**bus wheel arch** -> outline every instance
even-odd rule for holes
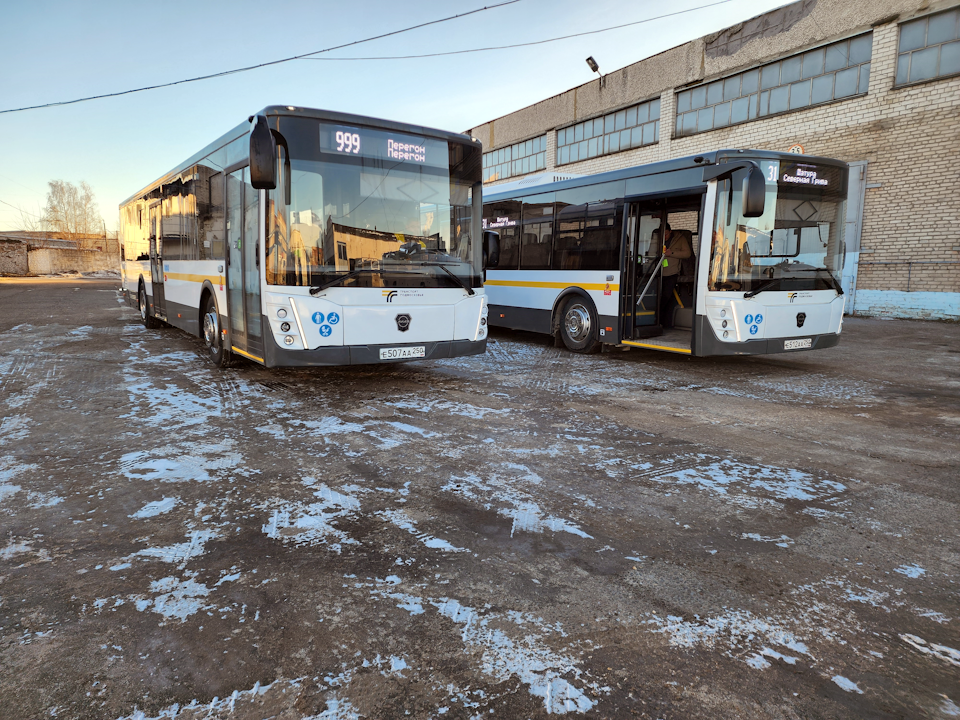
[[[138,308],[142,322],[145,328],[150,329],[155,329],[161,327],[161,322],[151,315],[149,309],[149,303],[145,288],[145,284],[142,274],[138,282],[138,291],[137,298]]]
[[[223,368],[231,366],[233,357],[232,353],[225,345],[225,334],[222,332],[219,309],[216,296],[212,288],[205,285],[201,293],[200,306],[200,333],[210,358],[217,367]]]
[[[561,343],[571,351],[581,353],[592,353],[600,346],[599,335],[599,317],[594,302],[586,292],[578,288],[570,288],[561,293],[558,297],[554,307],[552,324],[553,332],[558,347]]]

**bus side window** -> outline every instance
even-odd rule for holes
[[[580,270],[613,270],[619,268],[620,230],[622,223],[622,205],[618,214],[616,202],[610,201],[588,204],[580,260]]]
[[[223,241],[224,230],[223,219],[223,174],[214,172],[211,168],[201,165],[198,169],[199,176],[197,194],[200,255],[201,259],[214,260],[221,260],[225,257]]]
[[[495,231],[500,234],[500,258],[496,269],[509,269],[514,270],[518,268],[520,255],[520,201],[509,200],[485,204],[483,212],[483,229]]]
[[[583,243],[584,217],[586,209],[586,204],[571,205],[564,205],[558,201],[556,219],[556,240],[554,244],[553,269],[558,270],[572,270],[581,269],[581,247]]]
[[[535,202],[537,197],[525,199],[523,203],[522,230],[520,256],[520,268],[526,270],[537,270],[550,269],[551,263],[553,232],[553,221],[554,205],[550,193],[550,202]]]

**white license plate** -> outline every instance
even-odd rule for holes
[[[784,340],[784,350],[804,349],[808,349],[812,347],[812,338],[802,338],[804,339],[788,340]]]
[[[381,348],[379,352],[379,356],[381,360],[387,360],[413,358],[421,358],[425,357],[425,346],[414,346],[412,347],[388,348]]]

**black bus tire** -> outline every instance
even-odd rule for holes
[[[143,283],[140,282],[138,292],[138,307],[140,314],[141,320],[145,328],[150,329],[156,329],[161,326],[161,322],[156,318],[150,314],[148,300]]]
[[[569,350],[579,353],[592,353],[599,347],[599,320],[592,301],[581,295],[572,295],[565,301],[559,320],[559,330],[563,343]]]
[[[212,294],[208,294],[204,303],[201,319],[202,336],[210,358],[218,368],[227,368],[233,363],[233,353],[224,346],[224,337],[220,325],[220,318],[215,298]]]

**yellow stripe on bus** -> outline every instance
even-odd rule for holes
[[[202,283],[203,281],[208,280],[213,284],[216,285],[222,284],[221,276],[210,276],[190,274],[166,272],[164,273],[166,280],[177,280]]]
[[[232,346],[232,351],[261,363],[261,364],[265,364],[264,359],[251,354]]]
[[[649,343],[643,343],[624,340],[621,344],[638,347],[661,350],[678,353],[689,354],[693,352],[689,349],[685,349],[666,346]]]
[[[551,282],[518,281],[498,280],[488,280],[483,284],[494,286],[519,287],[553,289],[563,289],[569,287],[577,287],[586,290],[593,290],[602,291],[609,290],[615,292],[619,292],[619,284],[611,283],[573,283]]]

